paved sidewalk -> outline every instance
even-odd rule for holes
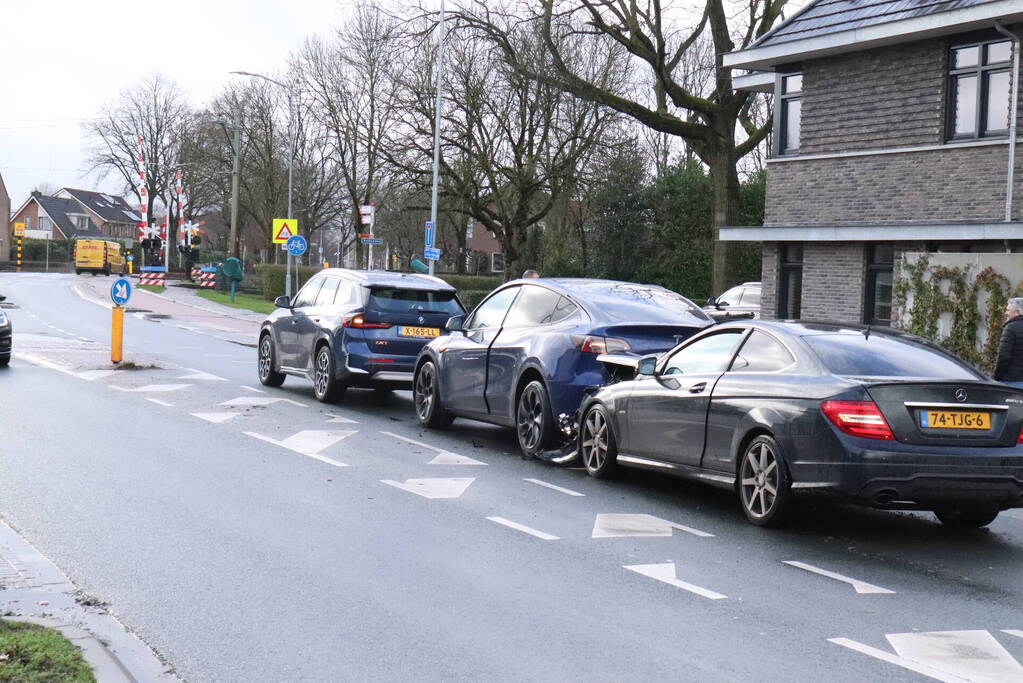
[[[265,316],[255,313],[220,305],[198,297],[194,291],[171,286],[162,295],[135,288],[126,311],[139,317],[162,322],[205,334],[227,341],[254,348],[257,342],[259,326]],[[81,277],[74,287],[75,291],[86,300],[108,308],[112,307],[109,295],[111,278]]]

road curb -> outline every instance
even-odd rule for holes
[[[133,683],[137,681],[114,654],[97,638],[80,627],[53,619],[32,616],[18,617],[4,616],[4,621],[30,623],[59,631],[69,641],[80,649],[83,657],[91,668],[98,683]]]

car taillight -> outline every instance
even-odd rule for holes
[[[600,354],[618,352],[625,352],[631,350],[628,342],[622,339],[599,336],[588,335],[586,336],[573,336],[572,339],[575,346],[581,351],[585,353],[589,353]]]
[[[821,407],[822,411],[827,417],[840,431],[853,436],[885,440],[894,440],[895,438],[886,420],[876,404],[871,401],[836,401],[830,400],[824,402]]]
[[[1021,429],[1017,439],[1017,444],[1023,444],[1023,427],[1021,427]]]
[[[366,322],[364,318],[360,313],[344,319],[343,324],[344,327],[364,329],[386,329],[393,326],[389,323],[374,323]]]

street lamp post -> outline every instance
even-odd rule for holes
[[[289,145],[288,166],[288,185],[287,218],[293,219],[293,205],[292,201],[293,189],[294,135],[294,99],[293,87],[262,74],[244,71],[232,71],[231,74],[259,78],[274,84],[285,89],[287,93],[288,103],[288,141]],[[286,296],[291,297],[291,257],[289,253],[286,257]]]
[[[435,237],[439,231],[437,218],[440,164],[440,133],[442,102],[442,89],[444,26],[445,13],[444,0],[441,0],[438,45],[435,114],[434,133],[433,169],[431,212],[431,218]],[[434,275],[435,263],[434,259],[429,259],[429,274]]]

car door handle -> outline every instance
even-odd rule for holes
[[[311,319],[315,322],[320,322],[321,318],[318,317]]]
[[[693,385],[689,388],[689,393],[694,394],[702,393],[706,389],[707,383],[705,382],[701,382]]]

